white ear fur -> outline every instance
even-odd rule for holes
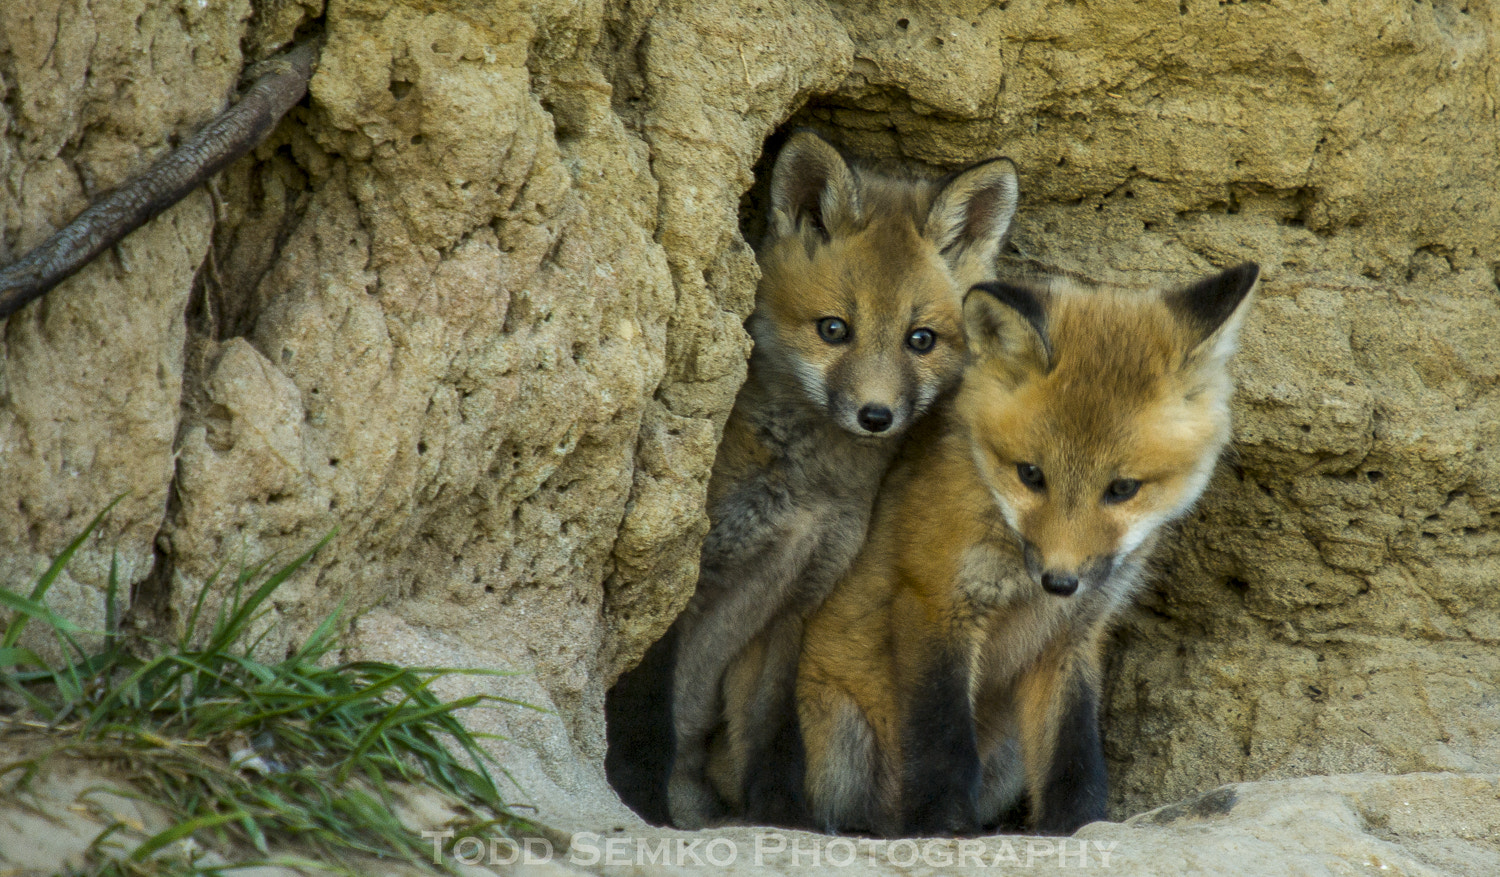
[[[975,282],[993,277],[995,263],[1008,234],[1018,203],[1018,185],[1014,164],[1007,159],[993,159],[971,167],[949,180],[938,194],[929,212],[925,232],[963,281]]]
[[[811,131],[799,131],[784,145],[774,165],[770,190],[770,233],[776,237],[794,234],[804,221],[827,232],[837,227],[858,224],[862,214],[857,182],[853,172],[837,150]]]
[[[1257,281],[1259,268],[1255,263],[1244,263],[1178,290],[1166,293],[1164,297],[1169,308],[1197,337],[1197,344],[1187,360],[1192,363],[1222,363],[1233,354],[1237,346],[1239,330],[1254,298],[1249,294]]]

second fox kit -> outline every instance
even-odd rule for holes
[[[1130,601],[1162,525],[1183,514],[1200,495],[1228,438],[1231,385],[1227,366],[1258,270],[1248,263],[1187,287],[1160,294],[983,284],[966,296],[963,321],[973,360],[957,393],[916,429],[883,486],[864,549],[848,574],[807,623],[796,688],[807,762],[805,786],[814,825],[828,831],[864,830],[886,835],[971,832],[993,823],[1024,795],[1034,830],[1064,834],[1105,815],[1106,780],[1098,728],[1099,654],[1112,618]]]
[[[722,804],[705,775],[709,738],[721,718],[723,673],[737,655],[775,619],[785,617],[800,630],[801,615],[816,606],[851,562],[864,538],[875,491],[903,433],[953,383],[965,358],[959,313],[964,289],[991,276],[1016,206],[1015,168],[1007,159],[990,160],[940,182],[890,177],[850,165],[827,143],[805,131],[789,139],[776,160],[770,188],[769,231],[758,257],[763,275],[748,328],[755,343],[748,376],[730,415],[709,484],[708,506],[711,528],[702,548],[698,588],[678,624],[672,702],[675,748],[667,796],[672,820],[680,828],[697,828],[722,815]],[[792,645],[762,659],[761,698],[789,711],[797,637],[779,636]]]

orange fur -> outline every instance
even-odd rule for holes
[[[966,359],[961,320],[962,293],[970,284],[990,278],[1016,204],[1016,180],[1011,162],[993,159],[941,180],[880,173],[847,163],[831,146],[807,131],[792,136],[777,158],[770,186],[769,232],[758,256],[762,272],[754,312],[746,324],[755,342],[747,377],[726,425],[708,490],[711,528],[701,550],[698,589],[674,628],[679,636],[672,685],[674,761],[667,783],[668,810],[678,828],[702,827],[748,806],[751,753],[772,749],[776,725],[763,715],[789,716],[802,621],[846,570],[863,541],[879,481],[907,431],[951,388]]]
[[[1055,286],[1038,291],[998,285],[968,294],[964,322],[973,357],[957,395],[912,434],[882,487],[865,549],[820,609],[808,620],[797,682],[799,713],[808,754],[807,792],[817,826],[829,830],[965,830],[993,820],[1009,801],[982,786],[973,806],[936,794],[948,780],[927,780],[921,767],[952,768],[920,742],[952,739],[955,752],[972,747],[977,761],[954,768],[949,797],[968,795],[962,778],[984,771],[983,786],[1028,789],[1034,819],[1044,830],[1069,830],[1074,821],[1102,815],[1102,754],[1068,737],[1079,728],[1096,749],[1100,646],[1114,616],[1129,602],[1162,525],[1185,512],[1202,490],[1229,433],[1227,359],[1256,271],[1247,265],[1183,290],[1159,294]],[[835,722],[827,703],[854,704],[875,735],[879,756],[863,767],[824,757],[846,747],[848,718]],[[1080,757],[1099,775],[1077,785],[1060,763]],[[964,687],[948,701],[934,700],[933,687],[956,678]],[[1018,746],[1025,778],[1005,762],[1007,746]]]

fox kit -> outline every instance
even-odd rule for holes
[[[864,550],[820,609],[808,619],[795,689],[806,754],[806,792],[814,826],[827,831],[867,830],[886,835],[971,832],[991,824],[1025,796],[1034,830],[1063,834],[1104,816],[1107,785],[1098,727],[1099,653],[1112,619],[1130,600],[1163,525],[1186,512],[1201,493],[1229,436],[1230,379],[1226,368],[1259,269],[1249,263],[1178,290],[1156,294],[983,284],[967,293],[962,318],[972,357],[959,389],[915,430],[883,486]]]
[[[954,382],[966,357],[960,321],[963,290],[991,276],[1016,206],[1015,167],[1005,159],[990,160],[942,181],[895,178],[850,165],[829,144],[807,131],[793,135],[779,154],[772,173],[768,233],[759,254],[762,277],[747,328],[755,342],[748,373],[727,423],[708,489],[709,532],[703,545],[696,593],[668,636],[676,638],[671,703],[674,755],[667,792],[671,819],[679,828],[698,828],[724,814],[724,804],[705,775],[709,739],[722,717],[721,683],[727,666],[776,618],[785,615],[798,634],[770,637],[784,647],[764,658],[758,702],[789,714],[802,615],[818,604],[850,564],[864,537],[877,486],[904,433]]]

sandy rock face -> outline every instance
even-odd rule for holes
[[[124,494],[94,548],[83,552],[50,592],[52,606],[92,631],[104,627],[103,593],[114,547],[124,585],[140,582],[153,572],[155,544],[173,483],[173,454],[183,392],[184,309],[212,239],[213,211],[208,194],[198,191],[80,272],[52,295],[6,320],[0,335],[0,576],[8,586],[24,591],[57,552],[114,498]],[[249,2],[219,2],[211,14],[191,3],[179,11],[166,4],[137,0],[92,6],[40,0],[0,4],[0,257],[7,264],[50,235],[98,195],[141,172],[165,150],[164,139],[191,133],[222,109],[244,63],[237,46],[251,9]]]
[[[162,136],[187,132],[224,106],[241,69],[312,25],[327,35],[310,96],[253,156],[8,322],[0,338],[0,573],[25,581],[115,495],[130,492],[54,594],[57,608],[96,628],[112,549],[144,623],[171,625],[220,563],[302,551],[336,528],[332,541],[280,595],[271,642],[292,643],[339,603],[370,614],[354,628],[360,652],[530,671],[518,693],[557,710],[556,719],[483,718],[522,741],[507,750],[555,814],[585,798],[613,808],[601,780],[603,691],[684,605],[693,582],[707,470],[743,368],[756,270],[741,227],[755,227],[753,182],[789,125],[810,125],[857,155],[951,167],[1000,153],[1018,162],[1024,197],[1002,273],[1063,272],[1127,285],[1179,280],[1252,258],[1265,277],[1237,359],[1236,448],[1114,645],[1105,723],[1118,816],[1233,781],[1342,771],[1500,771],[1500,545],[1500,201],[1496,201],[1499,13],[1492,2],[1177,3],[949,2],[907,6],[790,0],[411,4],[367,1],[69,4],[0,3],[0,256],[14,257],[159,153]]]

